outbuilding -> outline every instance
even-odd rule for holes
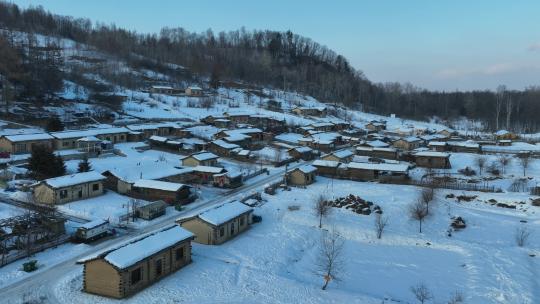
[[[178,219],[177,222],[179,225],[195,234],[194,241],[202,244],[217,245],[225,242],[231,239],[240,233],[248,229],[252,222],[252,208],[238,201],[227,203],[212,208],[192,217]]]
[[[73,201],[86,199],[104,194],[103,183],[106,177],[94,171],[89,172],[79,173],[44,180],[34,185],[33,186],[33,197],[36,202],[44,204],[61,204]]]
[[[306,186],[313,183],[315,179],[317,168],[311,165],[304,165],[294,169],[287,172],[287,180],[289,184],[299,186]]]
[[[118,299],[132,295],[168,275],[178,270],[191,262],[191,242],[194,237],[192,233],[178,226],[174,225],[150,234],[144,235],[121,245],[107,249],[95,255],[79,260],[77,264],[84,264],[83,277],[83,288],[85,292]]]

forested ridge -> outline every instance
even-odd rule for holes
[[[428,91],[408,84],[387,83],[383,84],[372,83],[359,71],[352,67],[344,57],[310,39],[288,31],[284,32],[265,30],[240,30],[215,33],[211,30],[201,33],[193,33],[180,28],[163,28],[159,34],[144,34],[88,20],[56,15],[46,11],[42,7],[22,9],[11,3],[0,2],[0,26],[4,31],[0,43],[0,73],[3,77],[3,87],[13,84],[16,89],[11,94],[30,99],[50,97],[61,84],[60,77],[78,78],[72,71],[67,75],[55,53],[55,46],[51,45],[43,50],[15,45],[9,38],[9,31],[19,31],[69,39],[91,46],[127,62],[135,68],[147,68],[180,79],[196,82],[208,81],[210,86],[215,87],[222,81],[240,81],[251,84],[301,92],[326,102],[336,103],[380,114],[394,113],[401,117],[417,119],[427,119],[435,116],[442,119],[451,120],[462,117],[481,122],[490,130],[505,128],[525,132],[534,132],[540,130],[540,88],[532,86],[524,91],[510,91],[501,86],[497,91],[449,92]],[[120,84],[137,88],[145,84],[133,81]],[[176,68],[170,64],[184,66],[185,70]]]

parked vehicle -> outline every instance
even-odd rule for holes
[[[109,223],[109,221],[103,220],[95,220],[84,224],[78,228],[75,234],[75,241],[87,243],[109,235],[111,233]]]

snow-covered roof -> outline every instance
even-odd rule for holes
[[[84,137],[77,140],[77,141],[84,142],[96,142],[101,141],[100,139],[94,136],[86,136],[88,137]]]
[[[451,155],[450,154],[442,152],[430,151],[422,151],[414,153],[415,156],[428,157],[440,157],[447,158]]]
[[[447,144],[446,142],[434,141],[430,141],[428,144],[428,146],[446,146]]]
[[[229,143],[223,140],[216,140],[212,142],[212,143],[226,149],[233,149],[241,147],[235,144]]]
[[[417,137],[413,136],[409,136],[409,137],[402,138],[402,140],[403,140],[410,143],[412,142],[416,142],[421,141],[421,139]]]
[[[101,135],[111,134],[124,133],[128,133],[130,132],[127,128],[123,127],[114,127],[110,128],[101,128],[82,130],[74,130],[50,133],[54,138],[61,139],[76,138],[92,136]]]
[[[88,172],[78,173],[75,174],[57,177],[44,180],[42,182],[48,185],[53,188],[61,188],[80,184],[98,181],[106,179],[105,177],[97,172],[93,171]]]
[[[383,142],[379,140],[375,140],[373,141],[369,141],[365,144],[372,147],[387,147],[390,145],[387,143]]]
[[[5,138],[12,142],[32,141],[39,140],[45,140],[52,139],[54,138],[50,135],[46,133],[35,133],[33,134],[26,134],[8,135],[4,135]]]
[[[192,168],[194,172],[215,173],[219,173],[223,172],[224,168],[219,167],[207,166],[197,166]]]
[[[247,134],[260,133],[264,132],[260,129],[256,128],[244,128],[240,129],[228,130],[224,131],[224,133],[229,136],[232,136],[240,134],[244,135]]]
[[[77,263],[83,263],[98,258],[102,258],[112,265],[120,269],[124,269],[129,267],[144,259],[172,246],[194,237],[192,233],[176,225],[161,230],[154,233],[139,237],[119,246],[108,249],[96,255],[81,259]]]
[[[156,85],[152,85],[152,88],[155,89],[174,89],[170,86]]]
[[[457,142],[449,142],[447,143],[451,146],[463,147],[470,148],[480,148],[480,145],[477,143],[473,141],[461,141]]]
[[[341,159],[341,158],[345,158],[353,156],[354,154],[352,151],[348,150],[340,150],[342,151],[337,151],[332,153],[334,156]]]
[[[297,169],[306,174],[312,173],[316,171],[318,169],[315,166],[311,165],[304,165],[297,168]]]
[[[199,214],[198,217],[204,221],[216,226],[220,225],[229,221],[245,213],[253,211],[252,208],[238,201],[227,203],[213,208],[205,211]]]
[[[160,136],[159,136],[154,135],[150,137],[149,140],[153,141],[158,142],[164,143],[167,142],[168,138]]]
[[[198,86],[189,86],[188,88],[191,90],[202,90],[202,88]]]
[[[166,191],[178,191],[184,187],[188,187],[186,185],[178,183],[167,182],[161,181],[144,179],[140,179],[140,180],[135,181],[133,185],[134,187],[145,188],[156,189]]]
[[[510,134],[510,132],[506,130],[500,130],[496,132],[495,135],[500,136]]]
[[[225,140],[229,142],[236,142],[243,141],[250,138],[250,136],[249,135],[241,134],[233,134],[226,137],[224,137],[224,141]]]
[[[78,228],[88,230],[88,229],[92,229],[109,223],[108,221],[100,219],[98,219],[86,223],[78,227]]]
[[[315,128],[320,127],[329,127],[334,126],[334,124],[329,122],[319,122],[317,123],[312,123],[311,126]]]
[[[308,153],[313,151],[313,149],[309,147],[305,146],[301,146],[299,147],[295,147],[290,150],[295,150],[300,153]]]
[[[362,163],[352,162],[348,164],[347,163],[347,167],[352,169],[369,170],[380,171],[399,172],[404,173],[408,171],[408,165],[404,164],[400,164],[378,163]]]
[[[297,144],[301,138],[302,139],[304,137],[303,135],[296,133],[283,133],[274,137],[274,139],[280,141],[293,144]]]
[[[187,157],[192,157],[199,161],[203,161],[220,158],[218,156],[210,152],[203,151],[203,152],[196,153],[189,156]]]
[[[326,167],[333,167],[337,168],[340,164],[340,163],[336,161],[326,160],[316,160],[313,162],[313,166]]]

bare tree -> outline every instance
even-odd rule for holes
[[[382,238],[382,233],[383,235],[384,230],[388,223],[388,218],[378,213],[377,212],[375,219],[375,227],[377,238],[380,239]]]
[[[418,301],[418,302],[423,304],[432,299],[433,299],[433,295],[432,294],[425,284],[421,283],[419,284],[410,288],[410,289],[413,294]]]
[[[420,200],[425,204],[426,208],[426,211],[429,215],[429,206],[434,202],[435,192],[435,188],[433,187],[428,187],[422,189],[419,196],[419,200]]]
[[[498,159],[497,159],[502,169],[502,173],[505,174],[506,170],[506,168],[509,164],[511,160],[511,159],[508,155],[502,154],[498,156]]]
[[[522,247],[526,245],[529,238],[531,234],[531,231],[526,227],[519,227],[516,231],[515,238],[516,242],[519,247]]]
[[[500,84],[497,88],[496,98],[495,111],[495,119],[496,129],[499,130],[499,120],[503,104],[506,97],[506,86]]]
[[[526,172],[530,164],[531,159],[529,153],[523,153],[519,155],[519,160],[523,171],[523,175],[524,177],[526,176]]]
[[[449,298],[448,304],[459,304],[464,303],[464,298],[463,294],[459,291],[457,291],[452,294],[450,300]]]
[[[319,228],[322,228],[322,224],[323,218],[327,217],[331,212],[332,210],[326,199],[323,195],[319,195],[315,200],[314,210],[319,219]]]
[[[475,158],[475,163],[479,170],[479,175],[482,175],[483,168],[485,167],[486,162],[486,158],[483,157],[483,156],[479,156]]]
[[[409,215],[411,219],[416,220],[419,222],[419,232],[422,233],[422,224],[424,220],[427,216],[428,214],[426,206],[421,200],[417,200],[409,205]]]
[[[506,128],[509,129],[510,129],[511,116],[513,108],[513,99],[509,96],[507,96],[506,101]]]
[[[342,258],[342,254],[344,243],[343,239],[333,228],[332,231],[324,231],[322,232],[319,255],[316,264],[317,268],[316,273],[324,278],[324,284],[321,289],[325,291],[329,283],[331,280],[340,281],[339,275],[343,270],[344,262]]]

